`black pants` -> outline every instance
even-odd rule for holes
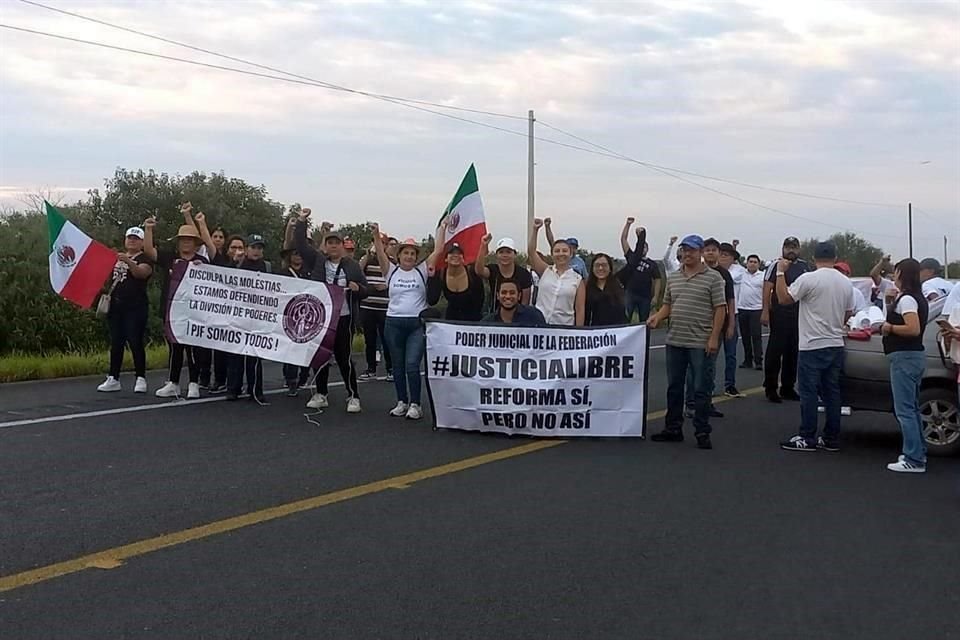
[[[295,388],[304,385],[309,378],[310,371],[310,367],[303,367],[298,365],[286,363],[283,366],[283,373],[285,382],[288,388]]]
[[[209,386],[212,378],[214,387],[219,387],[225,385],[227,376],[226,355],[224,352],[204,348],[194,347],[194,356],[197,362],[200,378],[200,384],[203,386]]]
[[[372,372],[377,370],[377,363],[376,356],[378,343],[384,347],[382,351],[386,370],[389,374],[392,370],[390,351],[385,347],[384,334],[386,311],[362,310],[363,322],[363,332],[365,343],[365,350],[367,370]]]
[[[263,376],[262,361],[259,357],[230,354],[226,354],[227,362],[227,384],[228,392],[234,395],[238,395],[242,392],[244,377],[246,377],[246,390],[250,395],[263,396]]]
[[[334,349],[334,357],[346,387],[348,399],[354,397],[359,398],[358,386],[355,368],[352,362],[351,354],[352,348],[352,333],[351,316],[340,316],[337,328]],[[329,362],[319,370],[316,380],[317,393],[327,396],[330,366]]]
[[[115,378],[119,378],[123,360],[125,346],[129,343],[135,370],[136,377],[146,377],[146,357],[144,340],[147,322],[148,312],[146,304],[125,306],[115,305],[110,309],[107,318],[111,343],[109,375]]]
[[[739,310],[738,315],[739,327],[745,355],[744,362],[748,364],[753,363],[760,366],[763,362],[762,329],[761,320],[762,310]]]
[[[185,357],[187,363],[189,380],[190,384],[199,382],[199,370],[196,364],[193,347],[186,345],[168,343],[170,355],[170,363],[169,380],[179,385],[179,383]]]
[[[799,338],[798,321],[796,316],[779,316],[771,313],[770,324],[770,331],[765,362],[765,374],[764,387],[768,394],[777,391],[779,377],[781,390],[794,391],[797,377],[797,369],[799,345]]]

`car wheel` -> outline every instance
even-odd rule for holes
[[[940,456],[954,454],[960,452],[960,409],[958,405],[957,393],[948,389],[933,387],[921,390],[920,399],[920,412],[924,437],[930,454]]]

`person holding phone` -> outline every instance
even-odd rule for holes
[[[765,364],[764,386],[767,399],[774,403],[781,403],[783,399],[795,401],[799,401],[800,397],[795,388],[796,383],[799,352],[799,304],[795,302],[784,303],[777,299],[775,288],[779,261],[774,260],[769,264],[763,289],[761,324],[770,328]],[[785,283],[788,287],[802,275],[810,271],[808,263],[799,257],[800,241],[791,235],[782,242],[782,257],[789,264],[784,274]]]

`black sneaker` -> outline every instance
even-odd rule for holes
[[[739,368],[744,369],[748,369],[752,368],[752,366],[750,362],[744,361],[746,362],[741,363]]]
[[[695,410],[692,408],[688,407],[684,409],[684,413],[683,414],[686,419],[693,419],[695,415]]]
[[[367,370],[359,375],[358,378],[360,380],[370,380],[376,378],[376,370]]]
[[[793,401],[799,401],[800,397],[795,390],[791,389],[781,390],[780,395],[782,399]]]
[[[816,449],[831,452],[839,452],[840,450],[839,443],[833,440],[826,440],[822,437],[819,437],[817,441]]]
[[[297,385],[293,384],[294,385],[289,385],[286,395],[288,397],[298,397],[299,389]]]
[[[685,441],[682,432],[676,431],[664,430],[662,431],[651,436],[651,440],[655,442],[675,442],[677,443]]]
[[[696,436],[697,442],[697,447],[700,449],[709,450],[713,449],[711,439],[709,434],[701,434]]]
[[[816,444],[812,444],[800,435],[795,435],[789,439],[781,442],[780,445],[781,449],[789,451],[816,452]]]
[[[714,407],[711,407],[708,412],[708,416],[714,418],[723,418],[725,414],[721,412]]]
[[[725,389],[725,396],[733,398],[742,398],[746,396],[739,391],[736,387],[731,385]]]
[[[227,390],[225,385],[215,385],[209,389],[209,394],[215,395],[223,393]]]
[[[231,392],[227,392],[225,396],[225,400],[228,401],[237,401],[239,396],[235,393]]]
[[[764,369],[764,367],[762,363],[756,363],[755,368],[755,370],[759,371],[763,371]]]
[[[769,402],[776,404],[782,404],[782,399],[777,392],[773,391],[774,392],[766,392],[766,396]]]

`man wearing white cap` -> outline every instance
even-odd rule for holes
[[[107,317],[111,344],[109,377],[97,389],[101,392],[115,392],[121,390],[120,375],[125,347],[129,344],[136,376],[134,393],[143,393],[147,392],[145,347],[144,340],[148,317],[147,283],[153,272],[150,261],[143,252],[145,232],[141,227],[130,227],[125,234],[124,251],[118,253],[118,259],[113,271],[110,289],[110,305]]]
[[[488,265],[486,259],[489,253],[489,246],[492,236],[487,233],[482,240],[475,268],[476,274],[489,281],[490,290],[494,292],[491,308],[495,312],[499,307],[499,301],[496,293],[499,289],[499,283],[507,279],[517,283],[521,295],[520,304],[529,305],[533,283],[530,271],[516,264],[516,246],[513,238],[505,237],[499,240],[496,246],[496,261]]]

